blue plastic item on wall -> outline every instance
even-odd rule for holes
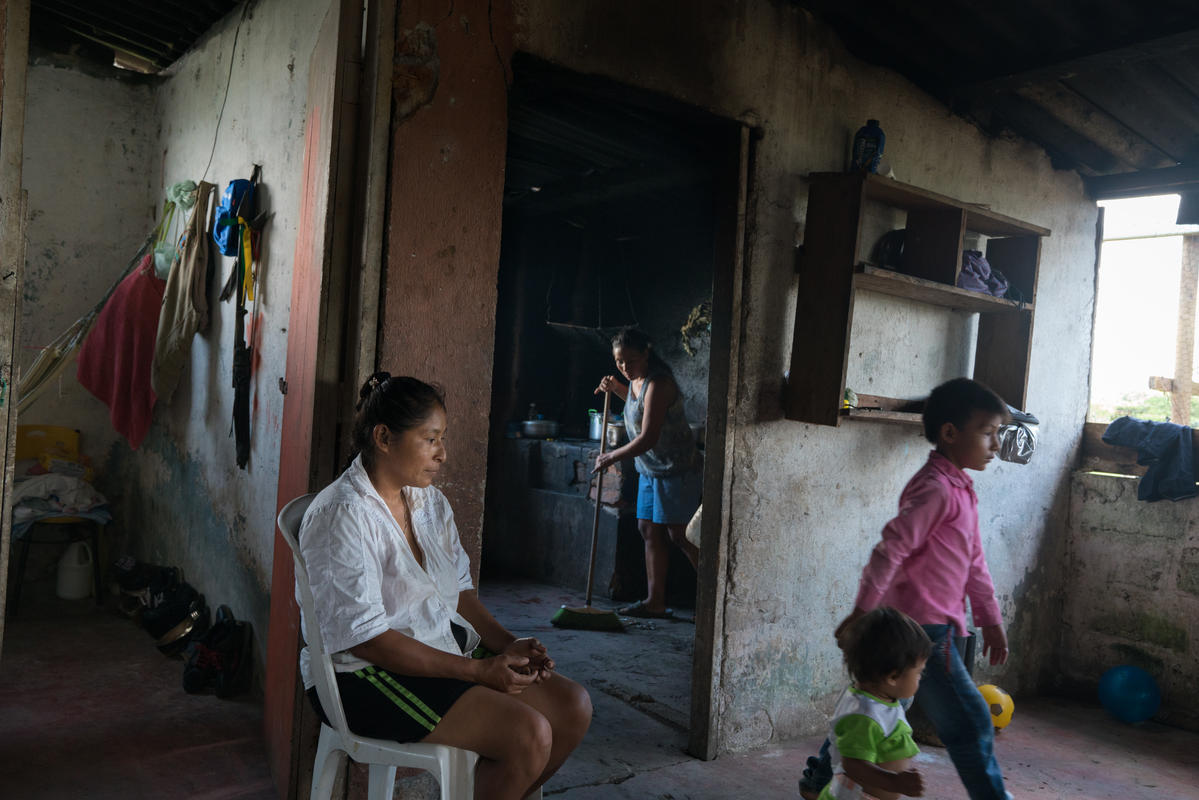
[[[213,229],[213,238],[219,252],[226,256],[236,256],[240,237],[237,221],[238,215],[245,216],[253,207],[253,181],[245,179],[230,180],[225,189],[215,212],[216,219]]]

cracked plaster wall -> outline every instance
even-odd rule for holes
[[[850,56],[831,32],[791,4],[754,0],[648,10],[638,2],[517,1],[518,48],[569,68],[662,93],[761,127],[753,176],[737,402],[730,432],[734,439],[729,559],[718,698],[720,750],[734,751],[821,730],[845,679],[831,631],[852,604],[861,567],[911,474],[924,462],[928,448],[914,428],[858,423],[830,429],[782,419],[781,377],[788,363],[796,286],[792,248],[803,236],[808,172],[844,169],[852,135],[867,117],[879,118],[888,137],[887,152],[898,179],[1053,229],[1043,244],[1028,405],[1042,420],[1040,450],[1029,466],[1000,463],[976,477],[984,542],[1012,643],[1013,659],[1005,669],[980,668],[975,674],[1020,693],[1044,685],[1054,668],[1068,478],[1086,409],[1092,310],[1096,211],[1075,173],[1055,171],[1043,150],[1023,140],[991,140],[895,73],[869,66]],[[850,386],[880,393],[921,393],[968,368],[972,322],[889,298],[860,295],[849,370]]]
[[[26,371],[42,349],[94,306],[118,277],[154,223],[162,201],[156,200],[160,166],[155,146],[158,124],[153,112],[153,86],[144,81],[100,77],[68,59],[35,56],[28,70],[22,182],[28,194],[28,217],[18,365]],[[108,421],[107,408],[77,383],[74,362],[19,420],[21,424],[58,424],[80,429],[82,450],[99,466],[118,436]]]
[[[1136,478],[1078,472],[1071,482],[1069,533],[1069,582],[1061,635],[1061,682],[1094,698],[1100,675],[1113,666],[1133,663],[1154,675],[1162,692],[1162,705],[1155,719],[1194,730],[1199,729],[1199,703],[1193,689],[1199,655],[1199,521],[1194,500],[1138,502]]]
[[[460,0],[456,3],[416,2],[399,4],[393,94],[386,265],[382,282],[378,363],[381,369],[438,383],[446,390],[452,448],[437,482],[452,503],[464,548],[471,555],[477,579],[481,540],[493,364],[507,121],[506,87],[511,49],[510,15],[506,3]]]
[[[211,325],[193,340],[191,359],[170,402],[157,404],[150,433],[136,452],[109,427],[107,409],[75,382],[73,366],[63,378],[63,396],[52,405],[53,421],[83,429],[86,448],[99,464],[98,484],[114,504],[113,541],[144,559],[179,566],[212,606],[223,603],[254,626],[259,662],[263,657],[269,610],[282,398],[276,386],[285,369],[293,252],[301,193],[308,64],[328,0],[259,0],[241,25],[234,56],[233,43],[242,8],[224,17],[158,81],[134,84],[72,70],[36,66],[31,72],[25,174],[36,224],[31,226],[27,273],[34,278],[23,308],[24,342],[36,346],[49,340],[99,298],[153,224],[168,186],[183,179],[199,180],[212,153],[206,179],[221,190],[230,179],[249,176],[253,163],[263,164],[261,206],[274,212],[260,252],[258,303],[250,308],[258,317],[257,355],[252,382],[251,457],[246,471],[236,467],[230,428],[233,394],[230,384],[234,307],[216,300],[232,260],[221,257],[210,288]],[[212,143],[222,102],[226,104],[214,151]],[[231,55],[235,57],[233,79],[224,99]]]

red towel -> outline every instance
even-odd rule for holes
[[[77,374],[80,383],[110,408],[110,418],[114,428],[126,438],[133,449],[139,448],[149,428],[156,399],[150,380],[159,317],[166,283],[154,274],[153,253],[146,255],[136,269],[120,283],[100,312],[80,351]]]

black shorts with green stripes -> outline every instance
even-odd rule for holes
[[[367,737],[405,742],[419,741],[428,735],[454,703],[468,690],[478,684],[449,678],[403,676],[375,666],[368,666],[353,672],[338,672],[336,677],[349,729],[355,733]],[[306,692],[321,721],[329,724],[314,687]]]

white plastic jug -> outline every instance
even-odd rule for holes
[[[82,541],[78,541],[71,544],[60,559],[58,564],[56,593],[59,598],[69,600],[84,599],[92,593],[92,562],[93,556],[89,543]]]

